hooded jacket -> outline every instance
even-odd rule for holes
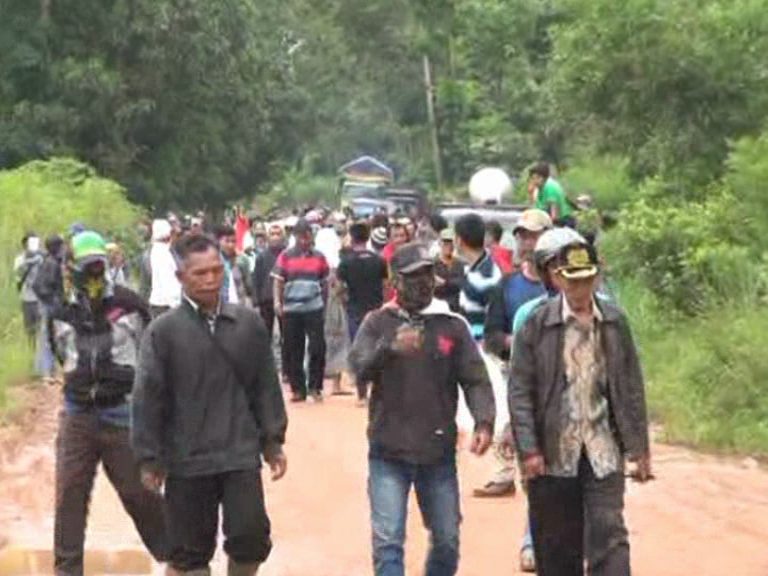
[[[93,306],[82,294],[75,292],[70,302],[55,304],[51,310],[50,317],[52,323],[54,352],[62,364],[64,375],[64,391],[66,399],[74,404],[109,407],[123,403],[132,390],[141,332],[150,319],[146,304],[136,293],[122,286],[112,286],[108,284],[106,295],[102,298],[99,306]]]

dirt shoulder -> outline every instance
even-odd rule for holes
[[[654,445],[656,481],[646,486],[629,485],[626,498],[634,571],[641,576],[766,576],[768,566],[768,474],[753,461],[704,455],[682,448]],[[267,576],[358,576],[370,574],[370,534],[366,488],[365,411],[355,407],[353,398],[329,398],[324,405],[291,405],[288,443],[289,473],[280,483],[265,482],[269,509],[273,524],[275,549],[263,572]],[[7,544],[43,548],[51,545],[55,432],[60,390],[32,387],[28,413],[0,431],[0,533]],[[470,497],[471,489],[484,483],[494,469],[493,457],[478,459],[462,450],[459,456],[463,514],[461,576],[506,576],[516,573],[518,548],[526,512],[524,497],[501,500],[478,500]],[[89,550],[116,547],[140,548],[139,538],[111,488],[100,473],[93,496],[87,546]],[[423,566],[427,540],[415,502],[411,502],[406,557],[409,573],[418,574]]]

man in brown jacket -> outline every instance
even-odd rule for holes
[[[510,377],[509,398],[514,434],[529,489],[530,514],[538,573],[542,576],[574,576],[584,574],[584,546],[591,576],[628,576],[630,572],[629,542],[623,516],[625,482],[624,458],[636,463],[632,476],[643,483],[651,478],[648,429],[642,372],[627,319],[618,307],[594,297],[599,269],[593,247],[578,243],[564,248],[558,273],[562,281],[563,295],[542,304],[515,338]]]

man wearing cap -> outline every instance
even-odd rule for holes
[[[98,464],[102,464],[107,475],[136,526],[143,541],[156,559],[163,560],[167,553],[162,498],[145,490],[141,483],[139,469],[129,443],[129,412],[128,399],[132,391],[141,329],[151,319],[146,305],[138,295],[123,286],[112,286],[108,280],[106,243],[96,232],[84,231],[72,238],[72,268],[73,294],[68,302],[55,301],[50,311],[53,327],[55,353],[64,368],[64,406],[59,418],[59,428],[56,443],[56,489],[54,539],[55,573],[62,576],[83,575],[83,553],[88,504]]]
[[[485,453],[491,442],[495,412],[493,394],[485,366],[465,320],[449,310],[447,303],[433,298],[435,282],[434,264],[425,245],[411,242],[394,252],[391,265],[397,291],[396,300],[367,315],[356,337],[350,357],[350,364],[357,378],[373,382],[369,411],[369,477],[368,484],[373,534],[373,563],[376,576],[404,576],[403,550],[409,492],[414,485],[426,526],[430,532],[430,548],[425,573],[429,576],[451,576],[458,571],[460,510],[456,462],[456,417],[459,386],[463,392],[475,424],[470,450],[479,456]]]
[[[455,234],[452,228],[444,228],[439,235],[439,253],[435,261],[435,274],[436,278],[435,297],[447,302],[452,312],[458,313],[460,309],[459,297],[464,279],[465,263],[455,254]]]
[[[544,211],[530,208],[522,213],[514,229],[514,234],[517,244],[517,252],[520,262],[519,269],[511,275],[505,276],[491,294],[485,322],[485,350],[504,360],[509,358],[513,320],[518,309],[527,302],[546,294],[546,290],[540,279],[533,261],[533,253],[537,240],[544,232],[552,227],[551,219]],[[499,461],[499,467],[491,480],[482,487],[474,490],[475,497],[498,497],[514,495],[516,491],[514,455],[504,448],[501,438],[505,430],[497,430],[496,456]],[[506,395],[506,381],[498,391],[502,397]],[[504,409],[504,424],[508,426],[506,411]],[[501,401],[497,393],[497,402]]]
[[[628,533],[623,519],[625,458],[637,464],[631,475],[642,483],[651,478],[648,426],[642,371],[627,319],[621,310],[609,302],[594,298],[599,268],[593,247],[574,243],[561,250],[558,272],[562,295],[544,302],[528,319],[516,335],[511,364],[509,403],[515,440],[529,487],[529,503],[537,570],[542,576],[582,576],[585,556],[590,575],[607,576],[630,574]]]
[[[151,280],[151,289],[149,299],[149,303],[152,316],[156,317],[176,306],[181,302],[181,286],[176,275],[177,265],[171,249],[173,230],[172,224],[167,220],[158,219],[152,222],[152,244],[149,256],[149,269]]]
[[[287,364],[286,371],[293,392],[291,402],[304,402],[308,393],[315,402],[321,402],[326,359],[326,345],[324,333],[324,316],[328,293],[328,278],[330,271],[326,257],[312,247],[313,239],[311,226],[305,219],[299,219],[293,229],[295,246],[284,251],[279,255],[273,269],[275,311],[282,319],[284,331],[283,342],[285,358]],[[309,352],[309,375],[305,373],[304,367],[305,347]]]

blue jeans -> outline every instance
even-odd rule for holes
[[[459,557],[459,525],[461,520],[458,481],[455,461],[426,466],[414,465],[396,461],[370,457],[368,486],[373,534],[373,560],[375,576],[404,576],[404,549],[408,496],[413,484],[425,526],[430,532],[430,549],[426,564],[425,576],[453,576],[457,573]]]

